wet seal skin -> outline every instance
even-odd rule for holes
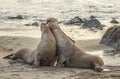
[[[64,32],[60,29],[58,23],[51,21],[50,21],[47,23],[54,35],[56,39],[57,43],[57,53],[58,57],[57,62],[57,66],[61,66],[64,65],[65,67],[80,68],[89,68],[94,69],[94,70],[99,72],[103,71],[104,64],[103,59],[98,56],[93,55],[89,54],[88,54],[82,50],[78,48],[75,44],[71,42]]]
[[[39,44],[36,49],[35,62],[34,63],[35,67],[39,67],[39,65],[48,66],[54,66],[54,64],[56,60],[57,56],[56,55],[56,40],[53,34],[48,26],[44,23],[41,24],[41,29],[42,33],[41,40]]]

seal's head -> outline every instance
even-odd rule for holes
[[[57,23],[58,25],[58,20],[57,19],[52,17],[53,18],[48,18],[46,22],[46,24],[53,22],[51,23]]]
[[[25,48],[23,48],[19,50],[11,56],[11,59],[15,60],[16,59],[22,59],[26,56],[24,55],[29,52],[29,50]]]
[[[51,28],[54,29],[59,27],[58,20],[55,18],[48,18],[46,22],[46,25]]]

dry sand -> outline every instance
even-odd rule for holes
[[[33,68],[33,67],[22,62],[16,62],[11,64],[10,61],[12,60],[3,59],[1,58],[9,54],[14,53],[19,49],[22,48],[26,47],[31,49],[35,49],[40,40],[41,34],[39,27],[25,27],[18,23],[0,23],[0,63],[0,79],[120,79],[120,54],[111,55],[111,53],[109,54],[104,53],[104,51],[109,50],[113,50],[113,49],[109,47],[104,45],[100,45],[99,42],[101,37],[104,33],[104,31],[93,32],[88,30],[79,29],[79,27],[77,26],[73,26],[69,27],[61,25],[62,30],[73,39],[76,41],[76,45],[80,48],[89,53],[101,56],[104,59],[105,63],[105,69],[107,69],[103,72],[99,73],[89,69],[73,68],[65,68],[47,67]]]

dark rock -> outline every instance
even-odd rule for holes
[[[24,19],[22,15],[18,15],[15,17],[8,17],[8,19]]]
[[[119,24],[119,23],[114,17],[111,22],[111,23],[115,24]]]
[[[104,44],[112,47],[117,50],[120,50],[120,24],[119,26],[115,26],[108,28],[108,29],[104,35],[103,36],[100,42],[100,44]]]
[[[82,19],[78,16],[75,17],[64,24],[69,25],[79,25],[79,27],[82,23]]]
[[[35,22],[30,25],[34,26],[39,26],[39,23],[37,22]]]
[[[25,26],[39,26],[39,23],[38,22],[34,22],[34,23],[25,24]]]
[[[96,16],[92,15],[88,18],[96,18]]]
[[[20,19],[24,19],[22,15],[19,15],[15,18]]]
[[[82,19],[82,23],[86,23],[88,20],[89,19]]]
[[[103,28],[103,27],[100,22],[100,21],[93,17],[90,17],[90,20],[84,22],[83,26],[81,27],[86,28],[94,28],[92,27],[102,30]]]
[[[25,24],[25,26],[31,26],[31,24]]]

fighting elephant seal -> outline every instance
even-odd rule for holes
[[[24,61],[26,63],[31,65],[35,65],[36,67],[43,66],[54,66],[55,60],[56,62],[56,56],[57,58],[56,53],[56,42],[55,38],[50,29],[50,28],[43,23],[41,25],[41,29],[42,33],[41,40],[36,49],[35,50],[31,50],[26,48],[23,48],[17,51],[16,53],[12,54],[9,55],[4,57],[4,58],[16,60],[14,59],[20,59]]]
[[[58,20],[56,18],[50,17],[52,18],[48,18],[46,22],[46,24],[50,23],[51,22],[55,22],[53,23],[59,24]],[[68,36],[67,36],[69,40],[71,40],[74,44],[75,42],[75,40],[74,40]],[[58,27],[59,27],[59,26],[58,25]]]
[[[44,65],[50,66],[54,66],[54,64],[56,60],[57,56],[56,55],[56,40],[53,34],[48,26],[44,23],[42,23],[41,26],[42,33],[41,40],[37,48],[36,54],[35,57],[35,61],[34,65],[37,67],[39,67],[39,63],[41,66],[41,62],[43,64],[44,62]]]
[[[60,66],[64,64],[65,67],[72,67],[77,68],[75,67],[79,68],[77,67],[86,68],[90,68],[95,69],[95,70],[100,72],[101,71],[103,70],[104,63],[102,59],[103,58],[101,58],[97,56],[88,54],[80,49],[74,44],[73,44],[65,34],[59,27],[59,25],[55,22],[48,22],[48,25],[55,36],[57,42],[57,46],[58,50],[57,48],[58,61],[57,65]]]

